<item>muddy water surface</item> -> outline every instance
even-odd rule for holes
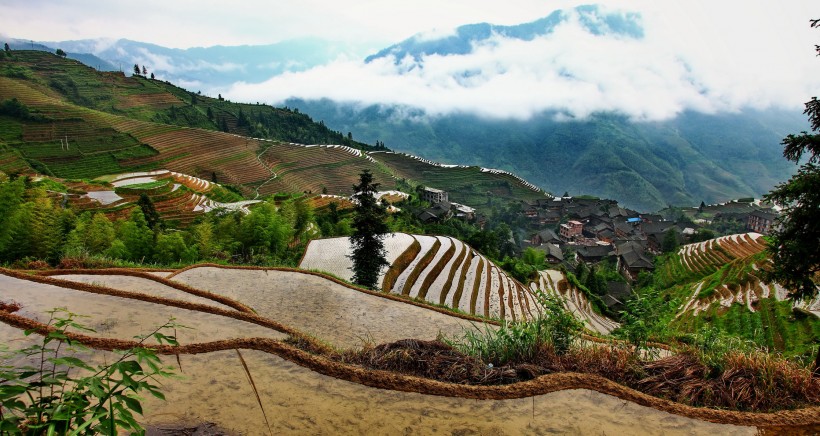
[[[614,397],[587,390],[569,390],[515,400],[475,400],[443,397],[376,389],[324,376],[263,352],[243,350],[242,355],[246,361],[259,393],[273,434],[362,434],[385,435],[408,434],[576,434],[617,435],[634,434],[681,435],[702,434],[727,435],[756,433],[753,428],[714,424],[682,417],[626,402]],[[264,418],[235,351],[222,351],[198,356],[183,356],[182,365],[189,378],[183,381],[167,381],[163,389],[168,402],[149,400],[146,405],[147,421],[153,423],[185,422],[194,424],[209,421],[239,434],[267,434]]]
[[[226,310],[236,310],[236,309],[207,298],[201,297],[182,291],[152,280],[139,277],[120,275],[97,275],[75,274],[50,276],[53,278],[108,287],[125,291],[134,292],[166,298],[180,300],[200,304],[208,305]],[[169,273],[163,273],[165,276]]]
[[[358,347],[371,338],[376,344],[407,338],[435,339],[439,332],[450,336],[461,335],[464,329],[472,328],[472,322],[401,302],[359,292],[320,277],[294,272],[226,269],[209,267],[202,267],[185,271],[172,279],[193,287],[229,297],[249,305],[261,315],[315,336],[338,347]]]
[[[258,337],[285,338],[284,334],[251,323],[217,315],[118,297],[96,294],[27,281],[0,275],[0,301],[16,301],[22,305],[19,315],[42,322],[48,322],[49,316],[47,312],[55,308],[63,307],[74,313],[86,316],[78,321],[82,324],[94,329],[97,333],[87,333],[94,336],[130,339],[137,335],[148,334],[174,317],[176,323],[189,327],[176,329],[177,340],[182,344],[243,337]],[[166,331],[166,335],[174,333]]]
[[[755,434],[754,428],[715,424],[682,417],[642,406],[589,390],[569,390],[515,400],[473,400],[382,390],[324,376],[267,353],[249,350],[241,350],[261,399],[261,409],[236,351],[230,350],[197,355],[180,355],[183,378],[160,380],[167,402],[150,397],[143,401],[145,413],[144,422],[151,424],[213,422],[235,434],[259,435],[268,433],[268,424],[273,434],[617,434],[682,434]],[[24,304],[21,315],[40,318],[44,309],[67,303],[72,310],[92,314],[92,320],[120,319],[128,321],[112,327],[109,331],[113,337],[129,339],[133,329],[129,326],[142,316],[147,324],[155,324],[150,317],[164,318],[167,313],[158,305],[132,300],[86,293],[0,276],[0,300],[14,299]],[[176,316],[189,323],[198,322],[192,318],[202,317],[200,328],[211,340],[220,333],[204,325],[219,322],[211,315],[168,308]],[[34,337],[25,338],[19,330],[0,324],[0,343],[15,348],[27,345]],[[230,319],[231,333],[246,333],[242,322]],[[94,352],[93,361],[110,360],[110,353]],[[171,366],[176,362],[175,357],[165,357],[164,361]],[[332,327],[334,319],[326,317],[325,322]],[[257,275],[256,285],[265,285]],[[310,277],[291,272],[297,275],[292,279]],[[303,290],[308,285],[301,280]],[[244,300],[253,305],[256,301]],[[267,416],[267,425],[262,410]]]

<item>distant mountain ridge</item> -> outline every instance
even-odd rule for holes
[[[7,42],[12,50],[35,50],[51,52],[55,52],[57,48],[61,48],[67,52],[67,58],[77,60],[84,64],[101,71],[117,71],[118,69],[115,65],[85,50],[80,49],[76,50],[67,49],[58,44],[48,45],[42,43],[17,39],[12,39]]]
[[[67,51],[70,57],[79,60],[89,66],[106,71],[122,70],[129,73],[135,63],[146,67],[160,78],[191,87],[196,86],[206,89],[224,87],[239,81],[257,83],[286,72],[302,71],[331,61],[340,56],[357,56],[366,52],[364,47],[354,44],[333,42],[317,38],[302,38],[264,45],[195,47],[186,49],[169,48],[154,44],[124,39],[113,40],[95,39],[52,42],[28,42],[16,39],[11,49],[33,49],[53,52],[57,47]]]
[[[350,133],[365,143],[381,142],[392,149],[451,164],[471,165],[508,170],[553,193],[589,194],[619,200],[624,206],[643,211],[654,211],[670,205],[694,205],[765,194],[776,184],[787,179],[795,169],[782,158],[780,141],[786,134],[808,129],[800,110],[740,110],[707,114],[685,109],[665,121],[636,121],[617,110],[592,111],[591,115],[576,117],[570,109],[555,108],[533,113],[528,120],[493,118],[468,112],[457,106],[449,112],[433,114],[418,106],[387,103],[365,103],[313,98],[294,98],[281,102],[326,123],[333,130]],[[500,40],[528,41],[537,39],[543,44],[523,48],[555,46],[554,41],[543,39],[576,23],[581,33],[637,43],[645,39],[641,15],[592,5],[557,11],[529,23],[507,26],[484,23],[462,25],[448,35],[419,34],[362,59],[365,66],[407,63],[409,71],[396,67],[390,81],[431,67],[427,60],[455,60],[434,75],[448,84],[457,83],[454,99],[499,76],[505,71],[484,71],[480,62],[461,62],[478,49],[484,49],[483,57],[494,56],[493,45]],[[106,41],[89,40],[52,43],[69,52],[94,51],[102,60],[113,59],[128,73],[133,64],[146,65],[149,72],[157,71],[160,79],[171,81],[193,91],[215,89],[225,93],[233,82],[261,82],[270,77],[323,65],[342,53],[355,53],[358,49],[316,40],[297,40],[262,46],[174,49],[128,40]],[[554,67],[556,76],[596,88],[596,82],[587,83],[573,71],[539,63],[526,65],[530,74]],[[482,101],[480,109],[493,107],[495,101]],[[507,103],[505,93],[497,92],[499,103]],[[564,82],[547,84],[558,92]],[[410,78],[421,83],[426,77],[422,74]],[[429,89],[448,89],[436,82]],[[85,64],[96,66],[92,57]],[[258,96],[253,92],[244,101]]]
[[[390,148],[448,164],[478,165],[511,171],[557,196],[567,191],[572,195],[588,194],[617,200],[627,207],[646,212],[658,210],[670,205],[696,205],[703,201],[710,203],[743,197],[760,197],[791,174],[796,168],[782,158],[780,141],[786,134],[807,129],[799,113],[780,111],[749,111],[741,113],[707,115],[689,111],[674,119],[661,122],[634,122],[622,115],[610,113],[597,114],[585,120],[555,121],[553,113],[543,113],[527,121],[487,119],[469,114],[430,116],[405,108],[374,106],[363,107],[324,100],[312,101],[290,100],[288,106],[297,107],[336,130],[356,132],[357,138],[365,142],[382,141]]]
[[[393,56],[398,63],[408,55],[418,62],[423,56],[434,55],[463,55],[471,52],[475,44],[484,42],[496,36],[527,41],[552,33],[558,25],[567,21],[572,15],[562,10],[557,10],[549,15],[531,22],[509,26],[481,23],[459,26],[452,35],[429,39],[420,34],[384,49],[366,58],[364,62],[371,62],[376,59]],[[595,35],[609,34],[629,38],[643,38],[643,29],[640,24],[640,15],[636,13],[620,12],[603,12],[598,5],[586,5],[572,9],[584,29]]]

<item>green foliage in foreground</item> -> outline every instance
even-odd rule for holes
[[[93,331],[77,322],[78,315],[58,309],[48,312],[52,315],[48,325],[56,329],[43,337],[42,343],[25,349],[5,353],[0,373],[0,433],[34,435],[73,434],[116,434],[122,431],[144,434],[144,430],[134,417],[143,414],[139,394],[147,393],[164,400],[164,396],[157,384],[159,378],[173,376],[171,369],[162,366],[160,359],[152,350],[140,347],[118,352],[119,358],[109,365],[92,365],[76,356],[86,348],[72,340],[66,334],[69,329],[79,331]],[[174,336],[166,335],[161,331],[176,327],[172,320],[147,335],[139,337],[140,345],[151,337],[161,344],[178,345]],[[34,366],[9,365],[9,360],[34,359]],[[26,331],[27,336],[34,331]]]
[[[760,272],[752,266],[764,264],[768,254],[762,252],[743,259],[737,259],[718,267],[711,267],[705,272],[693,272],[682,267],[678,255],[673,253],[658,258],[657,266],[654,276],[644,276],[636,288],[636,297],[628,302],[626,311],[621,314],[622,328],[613,331],[613,335],[629,341],[639,347],[650,341],[668,343],[678,341],[689,341],[691,336],[705,330],[713,330],[726,340],[743,340],[756,347],[804,363],[812,360],[820,343],[820,318],[792,309],[791,301],[777,301],[774,297],[760,299],[756,304],[754,313],[744,304],[735,303],[728,308],[715,303],[695,317],[691,311],[677,316],[683,304],[691,298],[696,288],[700,285],[700,291],[696,298],[707,298],[723,285],[733,288],[740,286],[753,286],[759,279]]]
[[[540,351],[549,346],[559,355],[566,353],[579,337],[583,326],[562,304],[560,300],[555,297],[539,293],[539,302],[545,311],[534,320],[512,323],[505,323],[495,330],[485,325],[483,332],[478,329],[465,331],[464,338],[444,339],[448,344],[466,354],[478,357],[483,361],[498,366],[513,363],[532,361]]]
[[[672,329],[685,334],[710,329],[720,332],[722,336],[742,339],[760,348],[781,353],[786,357],[809,363],[814,358],[820,341],[820,322],[813,316],[793,311],[790,301],[776,301],[772,299],[762,299],[758,305],[756,312],[751,312],[743,304],[733,304],[729,309],[715,306],[697,316],[687,314],[669,325]]]
[[[268,202],[259,203],[249,214],[219,210],[204,215],[186,229],[175,229],[169,225],[163,226],[148,199],[132,210],[127,218],[112,221],[103,213],[90,211],[78,213],[70,209],[63,209],[59,199],[52,199],[44,188],[52,189],[57,187],[39,182],[32,184],[30,179],[20,178],[0,184],[0,262],[26,268],[38,261],[66,267],[82,267],[101,262],[112,266],[129,262],[146,265],[179,266],[201,261],[245,263],[260,265],[295,266],[301,255],[306,240],[317,235],[318,231],[312,210],[303,199],[287,200],[278,205]]]

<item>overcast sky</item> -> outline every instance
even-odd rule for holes
[[[397,103],[422,107],[433,113],[469,110],[492,116],[526,117],[539,110],[558,109],[579,117],[601,109],[618,109],[640,119],[665,119],[685,109],[708,111],[774,107],[798,108],[820,89],[820,58],[814,57],[813,45],[820,42],[820,29],[809,29],[809,18],[820,18],[817,0],[776,2],[769,0],[717,1],[646,1],[606,0],[606,9],[639,12],[646,36],[641,40],[601,40],[568,23],[553,35],[523,45],[514,41],[497,41],[491,46],[477,48],[471,56],[425,59],[425,68],[406,75],[389,62],[365,64],[359,59],[344,59],[306,72],[281,75],[261,84],[238,83],[223,93],[236,100],[277,102],[289,97],[325,98],[366,103]],[[421,32],[445,34],[458,25],[480,22],[509,25],[532,21],[559,9],[592,2],[517,0],[430,0],[396,1],[306,0],[270,1],[154,0],[102,1],[80,0],[3,0],[0,6],[0,30],[2,36],[45,41],[97,38],[125,38],[179,48],[216,45],[264,44],[310,36],[367,45],[373,52]],[[482,72],[472,83],[456,83],[451,78],[468,69]],[[571,80],[555,71],[570,71]]]

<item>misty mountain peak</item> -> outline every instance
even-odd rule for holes
[[[397,64],[409,56],[418,61],[429,55],[464,55],[472,53],[476,46],[496,37],[529,41],[552,33],[561,25],[575,20],[585,32],[598,36],[610,35],[615,37],[641,39],[644,35],[639,13],[606,10],[596,5],[585,5],[565,10],[556,10],[547,16],[531,22],[508,26],[486,23],[477,23],[460,26],[450,33],[435,37],[425,33],[417,34],[399,43],[386,48],[366,58],[368,63],[376,59],[392,56]]]

